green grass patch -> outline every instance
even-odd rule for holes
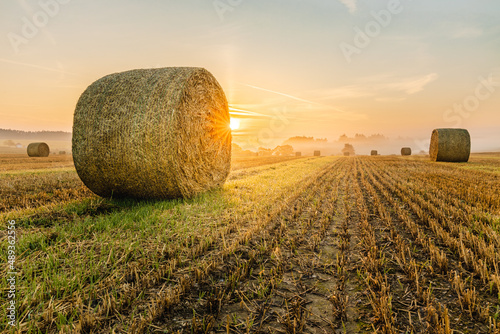
[[[249,176],[227,182],[223,188],[204,193],[192,199],[149,201],[86,199],[48,208],[38,208],[35,212],[25,211],[8,214],[9,219],[17,219],[19,236],[16,246],[16,264],[22,280],[18,282],[19,314],[38,308],[42,311],[53,297],[57,302],[54,311],[59,314],[58,326],[71,322],[72,315],[64,312],[64,304],[79,296],[96,304],[101,303],[97,287],[101,283],[118,289],[122,283],[133,282],[134,277],[124,277],[123,273],[132,266],[137,266],[138,272],[143,274],[153,270],[173,256],[189,253],[189,249],[195,244],[203,243],[206,238],[215,234],[233,220],[250,221],[263,216],[295,191],[301,183],[305,182],[337,158],[303,159],[274,164],[271,168],[264,166],[247,169]],[[6,243],[1,244],[0,259],[6,263]],[[0,311],[6,314],[5,294],[3,296]],[[2,279],[1,288],[6,289],[6,281]],[[2,268],[2,275],[6,274],[6,268]],[[177,254],[168,252],[177,249]]]

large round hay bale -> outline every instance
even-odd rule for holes
[[[30,143],[27,148],[27,153],[29,157],[48,157],[50,153],[50,151],[49,147],[46,143],[40,142],[36,142],[38,143]]]
[[[467,162],[469,159],[471,148],[471,141],[469,132],[464,129],[446,129],[437,129],[433,130],[431,139],[430,150],[430,157],[432,161],[451,162]]]
[[[403,147],[401,150],[401,155],[404,156],[410,156],[412,155],[412,151],[411,148],[407,147]]]
[[[316,156],[321,156],[321,152],[319,150],[315,150],[313,155]]]
[[[378,155],[378,151],[376,150],[372,150],[371,152],[371,156],[377,156]]]
[[[95,193],[104,197],[158,198],[191,197],[199,193],[223,185],[230,171],[231,145],[230,118],[225,94],[215,78],[204,68],[160,68],[135,70],[108,75],[98,80],[88,87],[78,101],[74,115],[72,146],[74,163],[79,176],[87,187]]]

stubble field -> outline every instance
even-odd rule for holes
[[[19,332],[44,333],[74,332],[89,333],[400,333],[499,333],[500,326],[500,155],[474,155],[469,164],[433,163],[422,157],[391,157],[251,158],[234,160],[232,172],[224,188],[187,200],[153,201],[108,200],[97,197],[83,186],[72,166],[70,157],[53,158],[57,161],[0,156],[0,200],[2,277],[7,277],[7,222],[15,220],[16,230],[16,313]],[[2,279],[2,320],[7,313],[7,282]],[[11,332],[6,322],[0,321],[1,330]]]

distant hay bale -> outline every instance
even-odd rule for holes
[[[204,68],[177,68],[140,69],[108,75],[91,84],[80,97],[74,115],[72,146],[73,160],[78,174],[86,186],[95,193],[103,197],[156,198],[190,198],[200,193],[223,185],[230,171],[231,155],[231,137],[228,105],[224,92],[215,78]]]
[[[376,150],[372,150],[371,152],[371,156],[377,156],[378,155],[378,151]]]
[[[321,156],[321,152],[317,150],[315,151],[314,152],[314,156]]]
[[[296,152],[295,155],[297,157],[301,157],[301,152]]]
[[[66,151],[59,151],[59,155],[66,155]]]
[[[471,141],[469,132],[465,129],[435,129],[432,133],[430,148],[430,157],[432,161],[449,162],[468,162],[471,149]]]
[[[348,156],[346,157],[350,156],[350,152],[344,152],[344,156]]]
[[[410,156],[412,155],[412,151],[411,148],[407,147],[403,147],[401,150],[401,155],[404,156]]]
[[[50,153],[50,151],[49,147],[46,143],[40,142],[36,142],[38,143],[30,143],[27,148],[27,153],[29,157],[48,157]]]

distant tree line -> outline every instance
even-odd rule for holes
[[[290,145],[283,145],[279,146],[279,145],[273,149],[263,148],[264,147],[259,147],[258,151],[258,155],[261,156],[293,156],[294,154],[294,150],[292,146]]]
[[[232,145],[232,153],[237,156],[257,156],[255,155],[262,156],[294,156],[294,148],[290,145],[279,145],[273,149],[261,147],[259,147],[257,153],[249,150],[243,150],[238,144],[234,143]]]
[[[375,134],[368,136],[367,136],[363,134],[358,134],[358,133],[353,137],[349,137],[345,134],[341,135],[338,140],[340,142],[344,142],[361,141],[359,142],[368,141],[385,140],[387,139],[384,135],[380,134]]]
[[[35,140],[58,141],[71,141],[73,135],[69,132],[57,131],[28,131],[5,129],[0,129],[0,139],[21,140]]]
[[[388,138],[381,134],[374,134],[367,136],[363,134],[356,133],[354,137],[350,137],[345,134],[341,135],[337,141],[328,142],[327,138],[317,138],[305,136],[296,136],[286,139],[282,144],[274,148],[259,147],[256,152],[248,150],[244,150],[238,145],[233,142],[232,151],[234,155],[245,156],[250,156],[254,155],[263,156],[294,156],[296,151],[304,153],[305,152],[312,154],[313,150],[321,150],[327,154],[338,154],[338,150],[335,145],[341,143],[345,145],[341,152],[344,153],[349,153],[349,155],[355,155],[355,150],[354,145],[361,145],[374,142],[379,143],[388,140]]]
[[[288,139],[283,142],[284,145],[303,144],[325,143],[327,142],[327,138],[320,138],[316,139],[313,137],[300,136],[296,136]]]

